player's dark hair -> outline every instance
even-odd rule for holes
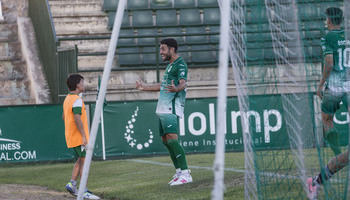
[[[166,38],[168,39],[164,39],[160,41],[161,44],[165,44],[166,45],[170,48],[170,47],[174,47],[174,51],[176,54],[178,47],[178,45],[176,40],[172,38]]]
[[[69,76],[66,81],[68,87],[70,91],[72,91],[76,90],[77,83],[78,85],[83,78],[84,80],[84,77],[79,74],[72,74],[70,75]]]
[[[331,20],[332,24],[336,25],[340,25],[342,23],[343,19],[343,13],[341,9],[336,7],[330,7],[326,9],[325,13],[328,19],[329,18]]]

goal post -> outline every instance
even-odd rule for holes
[[[218,74],[219,80],[218,87],[217,110],[216,117],[217,115],[216,128],[216,145],[215,149],[214,172],[214,187],[212,193],[212,200],[223,200],[225,186],[224,185],[224,174],[225,152],[225,126],[224,124],[226,116],[227,89],[228,65],[228,54],[229,36],[230,6],[230,1],[224,0],[219,0],[220,10],[220,30],[219,61]]]
[[[100,90],[99,92],[93,119],[90,133],[90,137],[89,142],[86,148],[86,156],[81,179],[78,193],[77,200],[83,200],[83,194],[87,185],[87,183],[93,152],[99,124],[100,120],[107,89],[108,81],[109,80],[116,48],[120,30],[125,9],[127,0],[119,0],[118,5],[117,12],[115,18],[109,46],[106,60],[104,68],[103,73]]]

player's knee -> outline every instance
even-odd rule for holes
[[[169,133],[165,135],[166,137],[167,142],[169,140],[177,140],[178,138],[177,134],[173,133]]]

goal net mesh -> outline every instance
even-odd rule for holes
[[[315,94],[322,72],[323,58],[320,39],[326,35],[328,31],[325,22],[325,10],[329,7],[338,7],[345,10],[349,7],[347,1],[328,0],[232,0],[231,8],[229,56],[233,74],[229,79],[236,90],[240,111],[238,115],[243,133],[245,157],[245,193],[246,199],[307,199],[307,178],[316,176],[320,172],[324,173],[324,167],[334,154],[324,137],[321,115],[321,99]],[[319,194],[319,199],[347,199],[349,169],[345,167],[324,184]],[[345,107],[341,106],[340,110],[335,114],[334,123],[340,134],[341,152],[348,151],[348,125],[350,120]],[[348,13],[344,11],[345,21],[342,25],[348,39]]]

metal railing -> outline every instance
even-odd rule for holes
[[[75,46],[67,47],[58,47],[57,52],[58,63],[57,64],[58,66],[59,90],[58,94],[59,102],[63,102],[66,96],[69,91],[66,85],[66,80],[69,74],[78,72],[77,71],[77,54],[78,50],[76,44]]]
[[[34,28],[38,46],[41,61],[42,61],[46,78],[48,82],[53,103],[60,103],[60,99],[59,97],[62,93],[66,94],[65,77],[67,77],[67,74],[76,72],[77,64],[77,48],[61,49],[58,48],[58,40],[56,35],[49,4],[47,0],[29,0],[29,15],[32,21]]]

